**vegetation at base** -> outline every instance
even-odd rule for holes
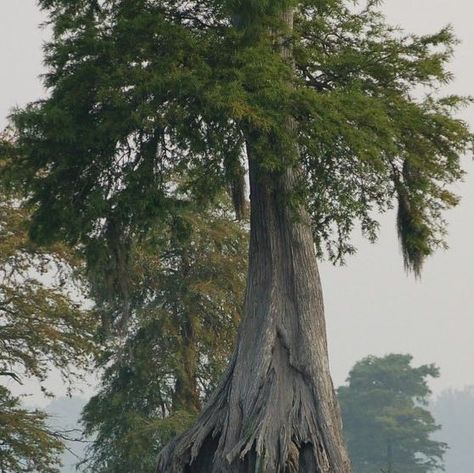
[[[134,246],[131,252],[130,297],[133,305],[126,335],[109,339],[108,348],[100,363],[105,369],[99,391],[86,405],[82,417],[87,437],[95,439],[87,454],[86,470],[99,473],[118,473],[123,472],[150,473],[154,471],[157,454],[164,444],[190,425],[200,408],[201,402],[214,388],[228,360],[233,346],[242,303],[246,269],[247,232],[241,224],[231,220],[232,214],[226,205],[222,205],[218,213],[203,212],[193,209],[185,209],[173,229],[156,228],[150,239]],[[111,307],[104,304],[101,311]]]
[[[427,379],[439,377],[439,370],[433,365],[411,366],[412,355],[391,354],[383,357],[370,356],[356,363],[348,375],[347,385],[339,387],[338,395],[342,410],[345,434],[355,473],[377,473],[381,471],[401,473],[427,473],[443,469],[443,456],[447,448],[445,443],[433,439],[433,435],[440,429],[428,408],[430,392]]]

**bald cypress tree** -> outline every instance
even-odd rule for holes
[[[243,207],[244,169],[249,169],[251,218],[248,278],[242,325],[234,354],[226,374],[194,426],[164,449],[158,460],[158,473],[239,473],[350,472],[350,466],[342,438],[340,417],[328,368],[323,302],[316,257],[325,253],[335,262],[354,251],[349,238],[356,223],[372,241],[378,232],[375,214],[398,204],[398,228],[406,268],[419,276],[424,259],[444,242],[442,212],[458,201],[446,186],[462,177],[459,160],[473,139],[465,124],[452,115],[466,100],[455,96],[439,98],[435,91],[451,78],[446,68],[455,40],[449,28],[428,36],[408,35],[387,25],[374,0],[357,9],[340,0],[96,0],[40,0],[40,4],[49,12],[55,36],[46,49],[48,98],[16,113],[15,122],[24,156],[15,167],[38,207],[30,233],[35,240],[64,239],[93,249],[95,242],[104,238],[116,243],[118,287],[126,292],[127,235],[144,236],[154,219],[165,222],[188,200],[211,207],[222,188],[229,188],[239,216]],[[176,175],[187,178],[176,185]]]

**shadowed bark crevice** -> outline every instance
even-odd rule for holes
[[[198,473],[207,471],[211,473],[215,454],[217,449],[218,441],[210,435],[206,438],[201,447],[199,454],[195,460],[190,464],[185,467],[184,473]]]
[[[313,446],[310,444],[304,444],[301,448],[299,455],[298,473],[306,473],[314,471],[317,471],[317,467],[313,453]]]

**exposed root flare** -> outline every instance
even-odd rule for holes
[[[160,455],[157,473],[335,473],[328,456],[330,448],[325,442],[326,436],[322,430],[319,420],[321,415],[313,388],[301,371],[290,365],[289,351],[276,335],[267,372],[261,379],[257,389],[244,393],[234,391],[242,385],[235,384],[234,362],[224,382],[208,404],[194,427],[166,447]],[[253,396],[253,401],[249,403],[249,396]]]

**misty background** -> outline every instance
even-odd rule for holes
[[[433,393],[433,411],[444,428],[439,437],[452,447],[446,459],[448,473],[462,473],[472,469],[470,458],[474,444],[474,387],[474,370],[470,367],[474,356],[474,319],[473,315],[474,281],[474,164],[471,157],[466,157],[463,164],[467,174],[464,182],[454,188],[462,198],[461,205],[446,215],[449,226],[449,250],[439,252],[427,261],[421,281],[405,274],[397,240],[394,212],[381,218],[380,238],[374,246],[355,234],[358,255],[350,257],[345,267],[335,267],[323,262],[320,267],[325,296],[331,366],[335,386],[342,384],[354,362],[370,354],[381,356],[390,353],[411,353],[414,357],[414,365],[434,363],[442,369],[440,378],[431,382]],[[44,70],[42,63],[42,45],[49,35],[48,27],[38,28],[45,20],[34,0],[0,0],[0,129],[6,126],[8,113],[16,106],[21,106],[46,94],[39,77]],[[391,22],[410,32],[421,33],[433,32],[450,23],[460,41],[451,67],[455,80],[442,92],[474,96],[474,3],[470,0],[385,0],[382,8]],[[43,397],[36,383],[25,383],[21,392],[35,393],[26,400],[29,405],[46,406],[60,425],[73,426],[83,404],[94,389],[94,378],[76,388],[75,397],[51,401]],[[58,376],[52,375],[48,387],[60,397],[65,395],[66,387]],[[474,105],[459,114],[474,127]],[[65,463],[72,465],[74,458],[69,456]],[[20,393],[13,382],[7,386]],[[64,472],[75,471],[72,466],[66,466]]]

